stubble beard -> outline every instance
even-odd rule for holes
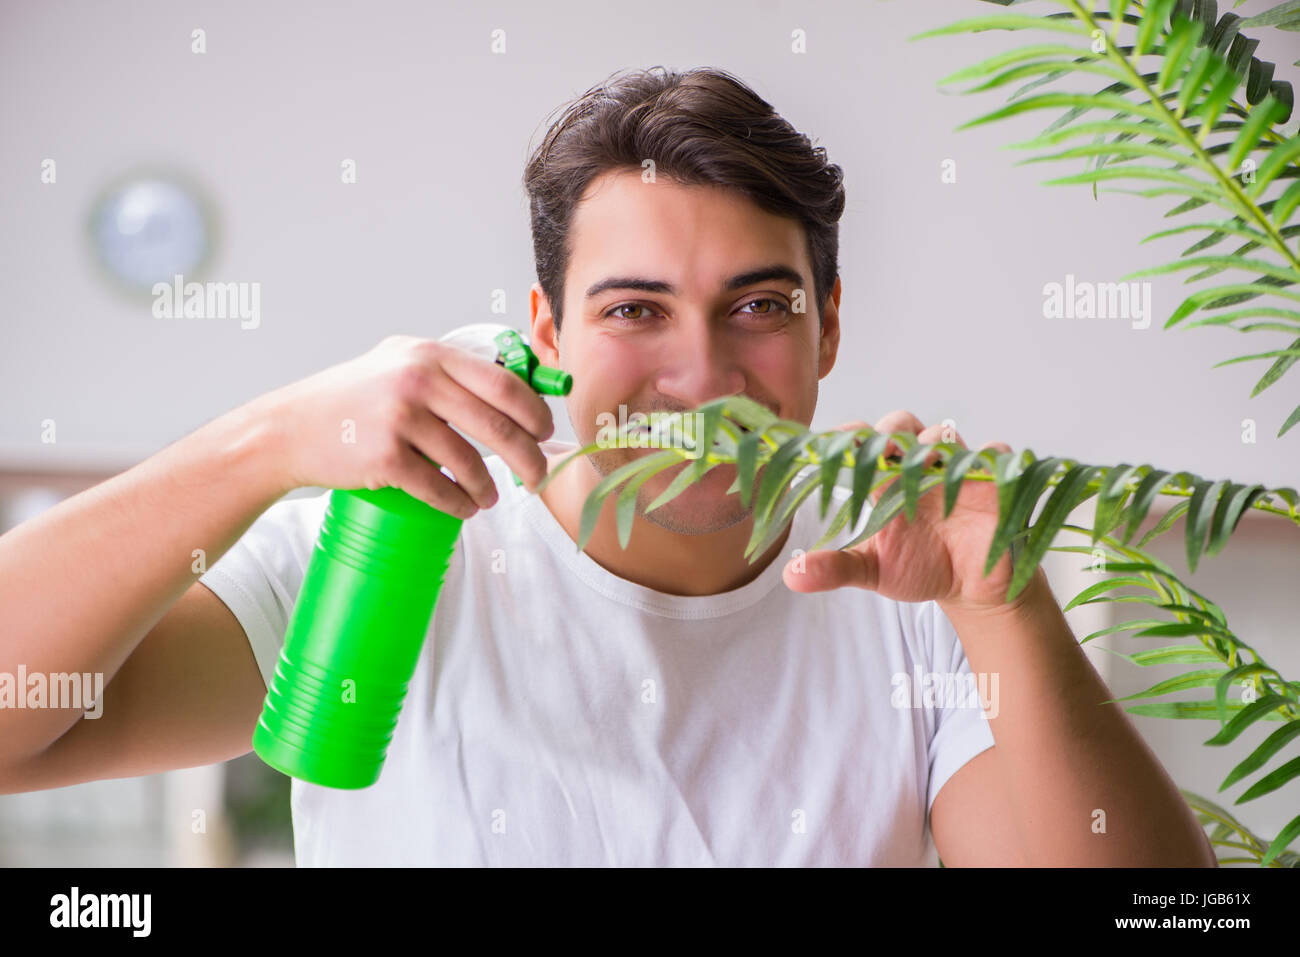
[[[700,482],[689,486],[678,496],[649,512],[645,510],[683,469],[693,467],[689,459],[683,466],[675,466],[657,474],[638,489],[636,495],[636,515],[672,533],[688,535],[703,535],[731,528],[750,517],[753,511],[742,504],[738,493],[722,494],[735,480],[735,466],[714,466]],[[659,449],[606,449],[586,456],[601,477],[607,476],[624,465]],[[610,497],[617,498],[617,488]]]

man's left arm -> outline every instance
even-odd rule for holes
[[[1201,825],[1175,785],[1119,704],[1101,704],[1112,697],[1071,631],[1040,567],[1025,590],[1011,604],[973,609],[956,603],[937,602],[959,637],[973,675],[997,675],[998,701],[989,719],[995,745],[962,766],[943,786],[931,807],[931,830],[944,865],[980,866],[995,860],[1038,866],[1217,866],[1216,856]],[[978,808],[988,826],[976,826],[970,809]],[[1019,840],[1019,854],[1007,848],[1007,840]]]

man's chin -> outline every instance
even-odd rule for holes
[[[745,520],[751,511],[743,506],[737,493],[727,491],[735,480],[735,466],[715,466],[702,479],[689,485],[670,501],[649,512],[645,512],[645,507],[654,501],[682,469],[691,467],[688,463],[681,467],[675,467],[657,475],[639,490],[639,511],[647,520],[668,530],[683,534],[705,534],[729,528]]]

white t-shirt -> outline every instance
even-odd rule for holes
[[[292,780],[291,806],[298,866],[432,865],[935,866],[938,858],[928,827],[928,809],[942,786],[961,765],[995,743],[978,698],[926,697],[932,673],[970,676],[969,667],[952,625],[934,602],[900,603],[856,587],[806,595],[792,592],[780,580],[785,563],[816,540],[849,492],[839,488],[825,523],[818,517],[818,492],[801,503],[783,554],[749,583],[719,595],[675,597],[617,577],[579,550],[540,498],[513,483],[507,463],[493,454],[485,457],[501,499],[464,523],[380,778],[366,790],[340,790]],[[329,495],[278,501],[201,579],[239,618],[266,681],[272,676]],[[844,530],[824,548],[844,543],[854,530]]]

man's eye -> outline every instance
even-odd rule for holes
[[[649,310],[644,305],[636,303],[619,304],[606,311],[603,316],[624,319],[633,322],[649,318]],[[747,302],[742,308],[742,312],[748,307],[766,304],[767,308],[745,313],[756,316],[771,317],[786,314],[788,310],[781,301],[771,297],[764,297]],[[640,310],[647,315],[629,315],[623,310]]]
[[[787,310],[783,303],[773,298],[767,297],[764,298],[752,300],[744,305],[749,306],[753,306],[764,303],[770,304],[771,308],[759,311],[748,313],[752,315],[769,316],[784,314]]]
[[[622,310],[645,310],[646,306],[636,303],[631,303],[627,304],[621,304],[613,307],[605,313],[605,317],[615,317],[634,321],[645,317],[640,316],[614,315]]]

